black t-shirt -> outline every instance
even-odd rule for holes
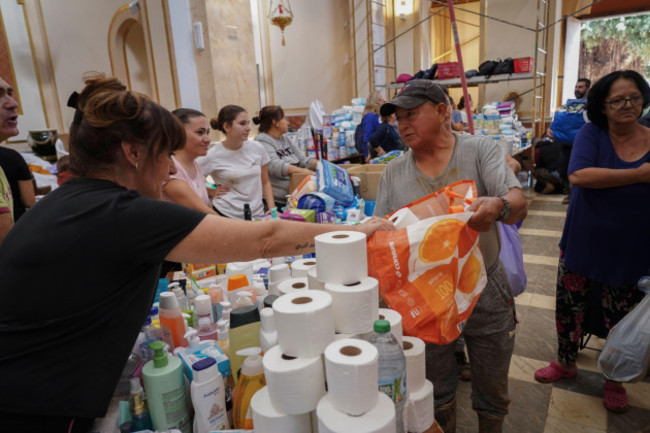
[[[0,407],[3,411],[30,414],[90,417],[104,416],[128,356],[152,304],[161,263],[170,251],[200,223],[205,214],[174,204],[145,198],[110,181],[78,178],[70,180],[38,202],[13,228],[0,246]]]
[[[25,212],[25,208],[22,202],[18,181],[32,180],[32,175],[24,159],[19,153],[14,150],[0,146],[0,166],[3,170],[9,182],[13,197],[14,215],[14,221],[17,221]]]

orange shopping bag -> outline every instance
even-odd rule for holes
[[[466,225],[472,214],[465,210],[477,196],[475,183],[469,179],[448,186],[390,214],[386,218],[394,222],[399,230],[377,232],[369,239],[367,248],[369,275],[379,280],[379,292],[389,306],[401,314],[404,334],[418,337],[427,342],[439,344],[447,344],[457,339],[461,332],[487,282],[487,276],[483,258],[478,246],[478,233]]]

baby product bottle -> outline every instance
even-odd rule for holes
[[[227,416],[226,407],[224,383],[223,378],[218,369],[215,359],[208,357],[193,364],[193,380],[191,384],[191,395],[195,413],[193,433],[207,433],[211,431],[221,430],[230,428]]]
[[[142,370],[142,374],[147,395],[147,402],[151,416],[153,426],[156,430],[165,431],[173,428],[178,429],[185,433],[191,433],[191,424],[187,398],[182,370],[182,363],[177,357],[169,356],[164,352],[164,343],[160,341],[150,342],[150,348],[155,351],[153,360],[146,363]]]
[[[233,420],[235,428],[246,429],[253,429],[252,413],[249,409],[252,396],[260,389],[266,385],[262,362],[262,357],[259,355],[260,351],[259,347],[245,349],[235,354],[239,356],[244,356],[248,355],[243,363],[240,380],[235,389],[233,400]]]
[[[185,327],[182,315],[178,303],[177,297],[172,292],[164,292],[160,294],[159,316],[162,340],[169,345],[172,350],[177,347],[187,347],[187,342],[184,337],[185,332]]]
[[[210,296],[213,314],[213,320],[215,323],[222,318],[222,312],[223,308],[220,304],[224,299],[223,294],[223,290],[220,286],[213,284],[208,290],[208,296]]]

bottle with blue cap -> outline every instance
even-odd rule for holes
[[[226,407],[224,381],[220,373],[215,359],[208,357],[198,361],[192,365],[193,375],[193,380],[191,384],[191,396],[195,414],[193,430],[194,433],[207,433],[211,431],[222,430],[230,428],[227,415]]]

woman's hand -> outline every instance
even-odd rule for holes
[[[388,231],[395,230],[395,227],[393,223],[385,219],[373,216],[368,219],[356,227],[357,230],[363,232],[369,237],[376,231]]]
[[[650,183],[650,162],[646,162],[639,166],[638,169],[640,174],[641,182],[648,183]]]
[[[214,192],[213,196],[216,198],[219,198],[224,195],[230,191],[229,187],[228,187],[224,185],[219,185],[219,184],[215,187],[217,188],[213,190]]]

